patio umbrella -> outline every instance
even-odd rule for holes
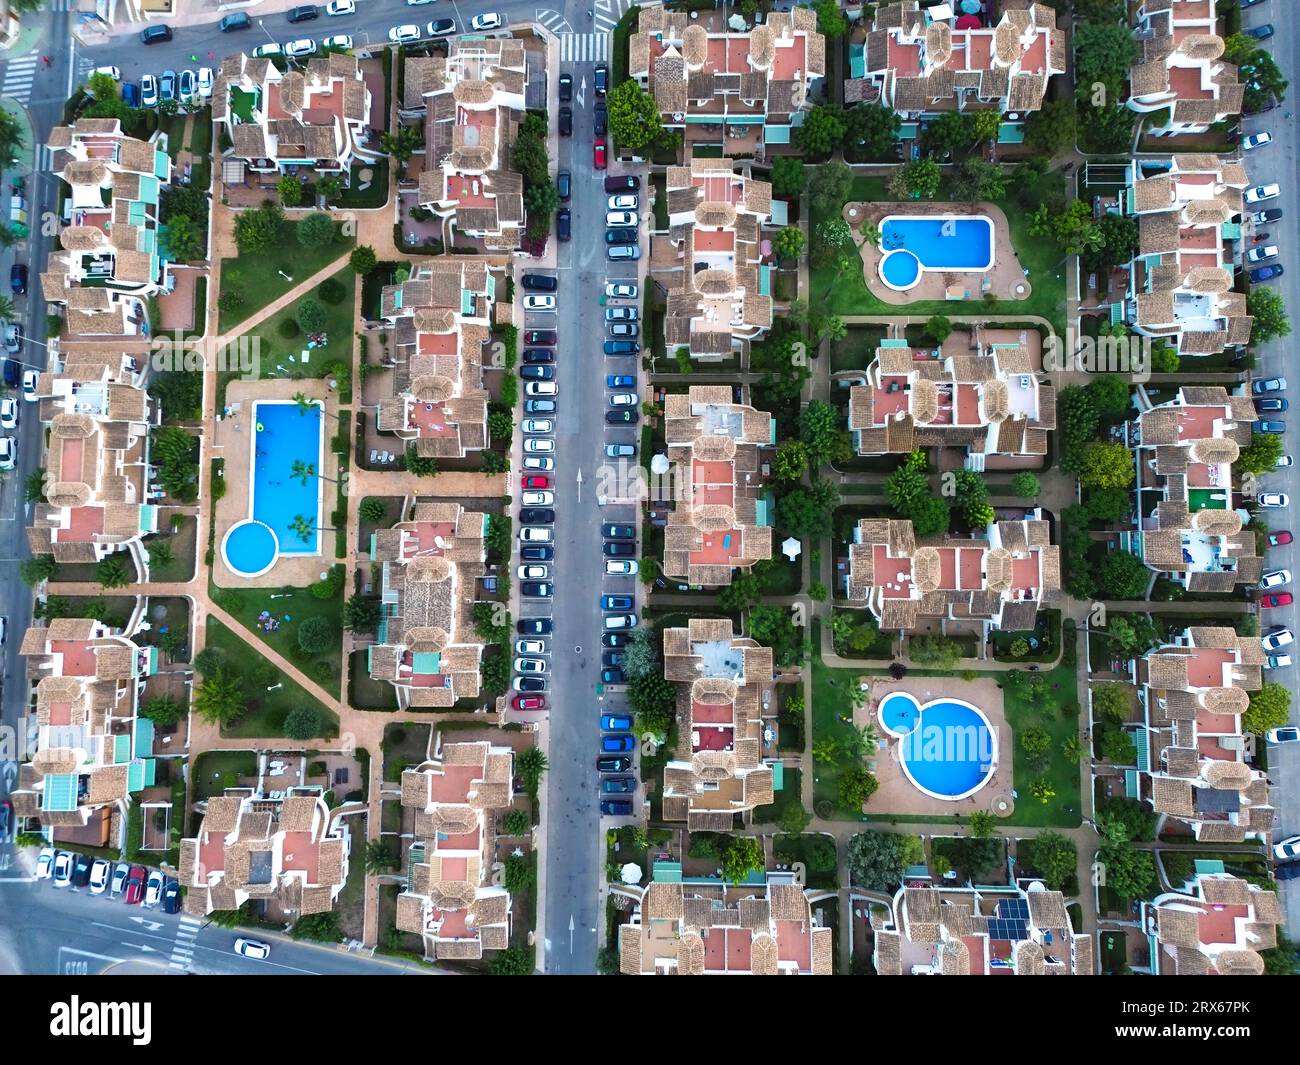
[[[640,882],[643,874],[641,868],[635,863],[628,863],[623,866],[620,872],[620,878],[624,884],[636,884]]]
[[[800,555],[802,548],[801,542],[793,537],[788,537],[782,544],[782,553],[792,561],[793,561]]]
[[[651,464],[651,471],[653,474],[660,475],[667,473],[670,467],[670,462],[668,458],[665,454],[657,454],[652,457]]]

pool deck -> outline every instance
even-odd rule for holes
[[[226,533],[232,525],[248,517],[251,486],[249,478],[250,448],[256,434],[251,418],[253,404],[261,402],[291,402],[295,394],[301,393],[325,403],[323,430],[326,435],[323,476],[336,480],[338,476],[338,456],[329,450],[329,440],[336,432],[337,396],[323,379],[271,380],[233,381],[227,386],[226,402],[229,407],[239,406],[239,411],[217,424],[213,457],[225,459],[226,495],[217,502],[215,516],[214,560],[211,572],[213,583],[220,587],[257,587],[306,586],[318,580],[335,562],[332,529],[321,530],[318,538],[320,553],[312,555],[280,555],[268,571],[255,578],[234,573],[226,565],[221,547]],[[334,505],[335,485],[327,480],[323,485],[321,523],[327,526]]]
[[[907,677],[897,681],[887,677],[863,677],[871,685],[867,702],[852,712],[855,727],[871,724],[887,746],[876,755],[874,773],[881,785],[864,807],[864,812],[876,818],[891,814],[955,816],[966,817],[974,810],[984,810],[1007,817],[1015,807],[1011,794],[1013,774],[1014,738],[1003,713],[1003,694],[995,679],[985,677],[970,681],[954,677]],[[973,704],[984,713],[997,737],[997,768],[982,788],[973,795],[960,800],[943,800],[926,795],[914,785],[903,770],[900,757],[901,741],[886,734],[880,724],[877,708],[884,697],[895,690],[911,694],[922,705],[937,699],[952,698]]]
[[[869,221],[877,224],[890,215],[909,217],[950,215],[960,217],[987,216],[993,223],[994,265],[991,271],[924,271],[915,285],[903,292],[888,287],[880,278],[879,266],[883,251],[866,240],[860,242],[865,285],[873,295],[885,302],[902,305],[923,301],[981,301],[986,290],[1002,300],[1028,299],[1033,289],[1015,253],[1006,216],[998,206],[989,202],[966,203],[948,202],[870,202],[854,201],[844,205],[843,216],[859,241],[863,223]]]

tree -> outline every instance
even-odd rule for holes
[[[810,252],[810,262],[816,267],[823,267],[833,262],[840,254],[853,247],[854,243],[851,229],[845,221],[837,216],[824,218],[814,229]]]
[[[506,858],[505,866],[504,885],[510,894],[517,895],[530,890],[534,886],[536,878],[536,872],[532,861],[523,855],[512,854]]]
[[[1032,769],[1040,769],[1046,765],[1052,745],[1052,738],[1046,730],[1039,726],[1031,726],[1021,731],[1020,744]]]
[[[377,257],[373,247],[366,245],[358,245],[351,253],[349,259],[350,264],[355,273],[362,275],[366,274],[375,269],[377,262]]]
[[[777,479],[785,481],[800,481],[808,469],[808,458],[807,449],[801,440],[786,440],[779,446],[773,460],[773,474]]]
[[[1026,120],[1024,130],[1025,144],[1039,156],[1049,159],[1073,149],[1077,135],[1077,113],[1074,101],[1068,98],[1045,102],[1040,109],[1030,114]]]
[[[419,454],[414,444],[409,444],[405,456],[406,470],[418,476],[436,476],[439,470],[436,458]],[[508,376],[507,380],[515,380]]]
[[[1237,462],[1234,465],[1238,474],[1246,473],[1258,476],[1269,472],[1276,468],[1276,464],[1284,452],[1282,436],[1275,434],[1257,433],[1252,435],[1250,444],[1240,450]]]
[[[1135,469],[1132,453],[1122,443],[1094,442],[1084,447],[1082,468],[1079,473],[1080,484],[1085,488],[1124,488],[1132,484],[1135,476]]]
[[[781,229],[773,239],[773,250],[777,257],[783,260],[797,260],[801,254],[805,245],[805,238],[801,229],[797,226],[789,225]]]
[[[1288,83],[1269,51],[1259,46],[1258,41],[1239,32],[1231,35],[1226,39],[1223,57],[1225,61],[1238,67],[1246,88],[1243,100],[1243,111],[1248,113],[1264,109],[1275,99],[1279,102],[1284,100]]]
[[[319,737],[322,731],[322,724],[320,712],[315,707],[307,706],[299,706],[291,710],[286,717],[283,728],[285,737],[297,740],[307,740]]]
[[[978,810],[971,813],[968,819],[969,832],[973,838],[984,839],[993,837],[996,832],[996,818],[991,812]]]
[[[718,602],[721,609],[729,611],[742,611],[760,602],[763,590],[763,582],[757,570],[757,565],[749,570],[738,572],[729,585],[724,586],[718,593]]]
[[[1103,843],[1098,852],[1097,858],[1103,868],[1104,884],[1122,899],[1147,898],[1156,890],[1158,883],[1154,854],[1150,851],[1138,849],[1127,843]]]
[[[216,667],[205,675],[194,696],[194,710],[201,720],[208,724],[226,725],[239,715],[245,708],[242,680],[221,665]]]
[[[835,105],[818,104],[806,113],[805,122],[793,130],[793,141],[805,158],[825,158],[842,142],[845,132],[845,124],[841,109]]]
[[[283,212],[278,205],[268,202],[258,208],[239,212],[235,221],[235,240],[241,255],[252,256],[268,253],[280,246],[285,221]]]
[[[923,146],[928,150],[946,156],[970,151],[996,138],[1001,116],[995,111],[946,111],[928,123],[922,135]],[[1000,168],[993,166],[1000,172]]]
[[[950,320],[944,315],[937,314],[930,317],[925,324],[925,330],[928,336],[933,340],[936,345],[942,345],[952,333],[952,326]]]
[[[1283,297],[1276,292],[1264,287],[1256,286],[1251,288],[1247,298],[1247,311],[1253,320],[1250,341],[1252,345],[1262,344],[1272,339],[1288,336],[1292,330],[1287,316]]]
[[[301,203],[304,195],[302,182],[295,176],[285,174],[279,178],[276,185],[278,195],[282,204],[287,207],[295,207]]]
[[[385,132],[380,135],[380,149],[386,154],[390,155],[399,163],[403,163],[411,158],[415,151],[421,144],[423,137],[420,127],[416,125],[400,125],[395,133]]]
[[[1041,876],[1050,889],[1064,891],[1076,877],[1077,865],[1077,849],[1072,840],[1057,832],[1048,831],[1041,833],[1026,842],[1030,867]]]
[[[161,726],[168,726],[177,724],[186,713],[186,706],[180,701],[170,696],[157,696],[145,701],[141,708],[141,713],[155,724]]]
[[[316,193],[328,204],[336,201],[342,196],[345,187],[342,177],[335,175],[328,175],[318,179],[316,186]]]
[[[653,97],[634,79],[627,78],[607,94],[608,131],[617,149],[626,152],[639,153],[656,142],[663,135],[664,130],[658,107]]]
[[[531,185],[526,189],[524,196],[524,204],[530,214],[545,221],[549,227],[549,218],[555,213],[560,204],[559,192],[554,183],[549,180]]]
[[[927,156],[911,160],[896,170],[888,185],[888,194],[897,199],[930,199],[938,194],[943,179],[937,160]]]
[[[908,644],[909,656],[919,665],[932,665],[941,670],[950,671],[961,656],[961,645],[951,638],[936,634],[920,634],[910,637]]]
[[[526,186],[549,181],[549,164],[546,141],[546,120],[543,116],[529,112],[521,123],[511,155],[512,167],[523,176]]]
[[[795,156],[776,156],[772,163],[770,179],[773,187],[773,195],[780,197],[796,197],[802,193],[806,185],[807,178],[803,161]]]
[[[1041,492],[1041,485],[1038,478],[1028,471],[1022,471],[1013,476],[1010,483],[1011,491],[1017,496],[1027,499],[1035,499]]]
[[[1132,700],[1127,687],[1117,683],[1105,683],[1092,686],[1092,707],[1094,716],[1114,725],[1120,725],[1128,719],[1132,706]]]
[[[1098,568],[1098,586],[1104,589],[1108,598],[1119,600],[1144,599],[1152,574],[1137,556],[1118,550],[1107,555]]]
[[[1123,730],[1119,728],[1109,728],[1102,734],[1100,747],[1102,758],[1117,765],[1127,766],[1136,764],[1136,748],[1132,738]]]
[[[1117,22],[1085,22],[1074,26],[1073,39],[1076,74],[1076,91],[1080,99],[1106,106],[1119,104],[1124,98],[1124,84],[1140,49],[1125,19]]]
[[[1094,489],[1088,493],[1083,505],[1089,517],[1095,520],[1107,522],[1117,521],[1129,514],[1134,504],[1132,493],[1128,488],[1108,488]]]
[[[342,617],[344,628],[351,632],[373,632],[377,629],[381,616],[379,600],[370,596],[353,595],[344,604]]]
[[[906,516],[912,521],[914,533],[919,537],[929,537],[941,534],[948,530],[952,513],[947,505],[940,497],[928,496],[917,501]]]
[[[517,755],[515,762],[517,770],[524,781],[526,791],[531,798],[536,799],[542,777],[550,766],[546,755],[539,747],[530,747]]]
[[[778,499],[777,514],[780,527],[797,537],[822,538],[831,535],[832,515],[834,507],[838,504],[838,490],[828,481],[814,480],[811,486],[797,488]]]
[[[627,693],[629,704],[637,718],[639,731],[651,733],[663,740],[667,736],[673,725],[676,702],[676,690],[673,684],[659,673],[650,673],[630,680]]]
[[[1272,728],[1281,727],[1289,722],[1290,691],[1281,684],[1266,681],[1260,689],[1251,693],[1248,709],[1242,714],[1242,728],[1255,735],[1262,735]]]
[[[836,41],[847,32],[848,22],[838,0],[816,0],[813,7],[817,17],[817,30],[829,41]]]
[[[853,184],[853,171],[846,163],[835,161],[822,164],[811,168],[808,179],[808,187],[811,210],[820,215],[828,215],[838,213],[845,202]]]
[[[320,654],[330,650],[337,644],[338,634],[334,626],[325,616],[314,616],[306,619],[300,624],[297,635],[297,644],[307,654]]]
[[[337,240],[339,233],[338,225],[329,214],[316,212],[308,215],[299,222],[296,229],[298,242],[304,247],[313,249],[326,247]]]
[[[763,869],[765,865],[762,844],[758,838],[751,836],[737,836],[729,838],[721,857],[721,864],[723,879],[731,883],[741,883],[750,872]]]
[[[298,302],[293,311],[294,316],[304,333],[317,333],[324,330],[328,322],[328,314],[322,304],[314,296],[304,296]]]
[[[1065,256],[1076,256],[1101,247],[1104,239],[1102,229],[1093,221],[1091,204],[1075,198],[1063,211],[1055,211],[1047,204],[1042,205],[1030,216],[1029,233],[1034,236],[1044,236],[1054,240]]]
[[[761,644],[772,648],[776,664],[783,669],[800,664],[805,658],[808,648],[803,638],[803,628],[795,626],[791,612],[788,608],[772,605],[760,605],[751,609],[748,618],[749,635]]]
[[[1087,390],[1094,407],[1102,418],[1117,420],[1122,419],[1128,412],[1131,406],[1129,381],[1124,375],[1107,373],[1095,377],[1087,386]]]
[[[367,497],[359,504],[359,514],[362,520],[372,524],[377,524],[385,520],[387,515],[387,508],[385,502],[377,497]]]
[[[871,103],[859,103],[846,109],[842,116],[845,127],[844,140],[846,151],[854,160],[871,159],[896,159],[898,154],[897,134],[901,126],[901,116],[891,108]]]
[[[839,412],[837,408],[822,400],[811,400],[799,416],[800,437],[805,449],[809,465],[815,469],[828,462],[839,430]]]
[[[1098,832],[1105,838],[1120,841],[1142,840],[1147,841],[1155,839],[1159,816],[1140,800],[1119,796],[1104,798],[1098,803],[1097,812]]]
[[[928,479],[926,478],[927,462],[924,451],[917,450],[908,454],[894,472],[887,478],[884,488],[885,497],[896,511],[905,516],[918,500],[928,495],[930,491]]]
[[[1120,104],[1100,107],[1087,106],[1079,113],[1078,140],[1085,151],[1101,154],[1115,154],[1127,151],[1132,143],[1136,114]]]
[[[839,777],[837,794],[840,807],[857,812],[879,787],[878,779],[862,766],[853,766],[842,771]]]
[[[866,831],[852,837],[847,845],[846,860],[853,885],[873,891],[893,893],[901,882],[903,873],[914,858],[923,857],[918,837],[891,832]]]
[[[1143,654],[1159,642],[1159,633],[1154,622],[1146,615],[1134,616],[1111,616],[1103,632],[1114,652],[1130,658]]]
[[[391,842],[381,839],[372,839],[367,842],[364,851],[363,865],[367,874],[377,874],[395,871],[398,867],[398,857],[395,845]]]
[[[644,676],[659,673],[662,667],[656,636],[651,630],[644,627],[638,627],[632,632],[628,642],[623,649],[624,659],[622,667],[627,678],[634,680]]]
[[[206,251],[205,242],[206,236],[204,232],[193,220],[183,215],[177,215],[167,223],[166,236],[166,246],[173,262],[187,262],[204,258]]]
[[[1129,262],[1138,251],[1138,227],[1136,219],[1127,215],[1105,214],[1098,224],[1102,239],[1100,246],[1087,252],[1082,259],[1082,266],[1089,271],[1101,271]]]
[[[105,557],[98,562],[96,568],[96,580],[105,589],[113,589],[130,585],[133,575],[133,569],[122,553],[115,553]]]
[[[490,965],[491,975],[532,975],[535,970],[535,955],[532,949],[522,946],[513,946],[496,953]]]
[[[778,825],[784,833],[796,835],[802,832],[812,818],[801,803],[792,803],[784,808],[778,819]]]

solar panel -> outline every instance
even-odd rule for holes
[[[1027,923],[1029,915],[1027,903],[1023,898],[999,899],[995,909],[995,916],[989,919],[988,925],[990,938],[996,940],[1019,941],[1028,938]]]

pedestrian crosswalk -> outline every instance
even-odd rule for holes
[[[177,934],[168,968],[173,971],[188,971],[193,961],[195,939],[202,926],[202,922],[188,915],[183,915],[180,919]]]
[[[3,80],[0,84],[0,95],[12,98],[25,105],[30,101],[36,68],[40,61],[40,56],[34,53],[9,60],[5,65]]]
[[[53,163],[54,149],[47,145],[43,145],[37,144],[35,152],[34,170],[38,172],[49,172],[53,171]]]
[[[594,0],[594,21],[597,29],[606,32],[611,31],[629,7],[632,6],[633,0]]]
[[[556,11],[548,9],[537,9],[536,14],[536,21],[558,35],[572,32],[572,26],[562,14]]]
[[[563,63],[606,62],[609,56],[609,33],[566,33],[560,35],[561,53],[560,58]]]

